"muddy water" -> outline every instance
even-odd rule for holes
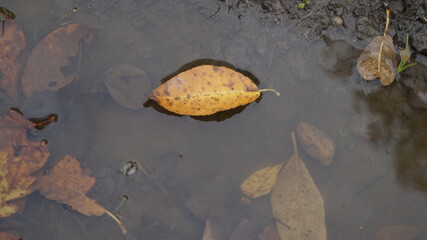
[[[262,17],[259,8],[255,6],[236,11],[214,1],[131,1],[83,1],[45,0],[34,2],[15,0],[0,2],[16,13],[27,37],[30,48],[52,30],[65,23],[80,23],[99,29],[97,37],[83,54],[79,80],[55,94],[56,104],[45,106],[45,111],[56,110],[60,119],[54,127],[42,135],[49,140],[52,156],[48,165],[52,167],[62,154],[72,154],[97,177],[97,184],[89,195],[112,212],[118,211],[129,232],[125,239],[201,239],[205,220],[210,216],[217,218],[224,240],[243,219],[255,219],[261,227],[274,224],[268,197],[257,199],[248,206],[240,204],[239,184],[254,170],[282,162],[293,155],[290,135],[299,121],[306,121],[328,133],[335,141],[337,150],[332,165],[324,167],[304,152],[300,152],[325,200],[328,239],[373,239],[375,232],[387,225],[407,224],[427,230],[427,213],[425,202],[427,161],[425,152],[426,112],[409,105],[408,95],[399,84],[384,89],[376,83],[362,82],[355,68],[355,62],[361,51],[353,46],[364,45],[355,39],[304,39],[286,19],[276,25]],[[152,102],[140,110],[129,110],[116,103],[107,92],[96,87],[103,72],[116,64],[130,64],[147,72],[149,85],[154,89],[165,76],[194,61],[201,62],[222,61],[253,74],[261,88],[273,88],[281,92],[281,97],[265,93],[260,101],[216,117],[198,119],[167,114]],[[109,217],[85,217],[33,193],[22,215],[0,221],[0,229],[18,233],[25,239],[121,239],[121,232]],[[141,166],[136,173],[126,176],[120,171],[128,161],[136,161]],[[31,104],[27,103],[28,112],[32,111]],[[425,231],[418,239],[427,237]]]

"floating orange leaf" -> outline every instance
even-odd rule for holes
[[[26,66],[21,80],[24,93],[27,97],[37,91],[51,90],[56,91],[74,81],[77,75],[80,61],[79,51],[83,44],[88,46],[95,36],[96,30],[79,24],[70,24],[55,30],[45,37],[35,48],[30,56]],[[74,62],[69,61],[72,57],[76,57]]]
[[[7,217],[17,212],[20,208],[11,201],[27,196],[34,191],[32,184],[37,180],[32,174],[41,168],[47,161],[49,154],[46,142],[32,142],[27,139],[27,129],[32,126],[31,122],[26,120],[18,113],[14,111],[10,111],[5,117],[0,118],[0,132],[2,132],[0,150],[0,217]]]
[[[22,50],[26,47],[25,38],[24,34],[17,24],[18,23],[6,21],[5,24],[6,31],[0,37],[0,87],[6,90],[8,94],[13,100],[17,101],[18,97],[18,85],[17,85],[22,68],[23,64],[21,60],[21,54]]]
[[[172,112],[184,115],[190,115],[197,116],[210,115],[215,113],[251,103],[259,97],[261,91],[273,91],[278,94],[276,90],[267,89],[259,90],[253,81],[241,73],[225,67],[209,65],[201,65],[180,73],[161,85],[152,92],[151,98],[157,102],[163,107]]]
[[[96,203],[96,201],[87,197],[86,193],[92,188],[96,181],[96,178],[84,174],[77,159],[67,154],[49,173],[49,174],[40,178],[37,183],[37,187],[42,195],[47,198],[53,200],[69,205],[72,209],[88,216],[100,216],[104,214],[110,215],[119,225],[123,233],[126,233],[126,230],[121,222],[113,215],[103,207]]]

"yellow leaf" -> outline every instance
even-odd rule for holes
[[[215,113],[251,103],[259,97],[261,91],[271,91],[278,92],[269,89],[259,90],[252,80],[244,75],[238,72],[222,66],[205,65],[201,65],[180,73],[167,81],[153,91],[150,98],[156,101],[163,107],[170,111],[178,114],[199,116],[210,115]]]
[[[323,199],[302,159],[298,155],[297,150],[279,174],[278,179],[272,190],[271,199],[272,210],[274,215],[277,220],[277,227],[281,239],[310,240],[326,240],[327,236],[325,224],[325,212]],[[293,140],[296,150],[296,142],[294,132],[292,135]]]
[[[263,168],[255,172],[251,175],[241,184],[240,188],[242,193],[247,196],[254,199],[267,194],[270,193],[273,187],[277,180],[277,176],[279,172],[283,165],[284,164],[277,164],[277,165],[270,167]]]
[[[39,170],[47,161],[49,154],[47,146],[44,142],[32,142],[27,139],[27,131],[32,125],[29,121],[25,120],[22,115],[14,111],[10,111],[6,116],[0,118],[0,147],[0,217],[7,217],[19,211],[19,208],[13,201],[31,194],[35,190],[31,187],[37,178],[31,175]]]

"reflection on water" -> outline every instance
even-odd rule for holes
[[[290,133],[299,121],[306,121],[325,131],[335,140],[337,151],[333,163],[327,167],[321,166],[306,153],[300,153],[325,200],[328,239],[372,239],[375,232],[382,227],[393,224],[408,224],[426,230],[425,195],[419,193],[426,191],[425,110],[415,109],[408,102],[408,91],[406,87],[398,84],[385,88],[361,81],[355,69],[355,63],[360,51],[352,46],[348,40],[320,39],[311,43],[301,39],[289,23],[275,25],[261,20],[262,16],[256,7],[245,9],[245,15],[238,18],[235,11],[229,11],[223,6],[216,15],[209,18],[219,7],[214,1],[134,1],[130,0],[90,1],[41,0],[36,3],[20,0],[1,2],[15,11],[19,23],[23,25],[31,48],[45,35],[62,24],[70,22],[83,24],[100,29],[91,46],[83,53],[81,71],[78,81],[54,94],[24,103],[25,110],[38,116],[34,103],[40,102],[43,111],[58,113],[59,120],[53,129],[43,132],[41,137],[48,139],[52,155],[48,166],[53,166],[59,155],[70,154],[78,158],[83,166],[91,168],[98,182],[89,195],[112,212],[117,208],[129,232],[126,239],[201,239],[204,223],[208,216],[214,217],[225,240],[244,219],[255,219],[262,228],[273,223],[268,197],[257,199],[247,206],[240,204],[239,185],[252,171],[287,160],[293,153]],[[104,71],[118,64],[128,64],[142,69],[147,73],[152,90],[182,66],[199,59],[213,59],[231,64],[252,74],[254,79],[258,79],[260,88],[274,88],[283,94],[279,97],[265,95],[262,100],[236,110],[231,116],[205,121],[185,116],[176,117],[149,107],[138,110],[130,110],[118,105],[106,91],[94,91],[94,86]],[[14,218],[0,220],[0,229],[19,233],[25,239],[121,239],[121,233],[110,219],[102,217],[85,217],[34,193],[28,200],[24,212]],[[129,161],[138,162],[145,170],[126,176],[121,173],[122,166]],[[128,196],[129,200],[121,206],[122,195]],[[422,233],[419,238],[425,238],[427,233]]]

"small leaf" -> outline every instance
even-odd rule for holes
[[[378,240],[410,240],[418,236],[421,232],[422,231],[418,228],[413,226],[405,225],[394,225],[390,226],[387,226],[380,229],[375,235],[375,239]]]
[[[6,22],[7,30],[4,35],[0,37],[0,71],[1,75],[0,80],[0,87],[6,90],[9,96],[16,102],[18,99],[18,85],[19,77],[21,73],[23,64],[21,57],[23,49],[26,47],[25,37],[23,32],[20,28],[17,23],[13,22]]]
[[[302,144],[304,148],[310,156],[317,160],[323,165],[327,165],[331,164],[333,157],[335,153],[335,145],[331,137],[330,138],[327,134],[308,123],[304,122],[300,122],[297,126],[296,131],[297,136],[299,140]]]
[[[88,216],[100,216],[104,214],[107,214],[115,220],[119,225],[123,233],[126,233],[126,230],[121,222],[103,207],[97,204],[95,200],[88,198],[86,194],[96,182],[96,178],[84,174],[77,159],[67,154],[47,175],[40,177],[37,183],[37,187],[40,191],[40,194],[49,199],[57,201],[69,205],[72,209]]]
[[[277,180],[277,176],[283,165],[284,164],[277,164],[277,165],[270,167],[263,168],[255,172],[251,175],[241,184],[240,188],[242,193],[247,196],[254,199],[270,193],[273,187]]]
[[[14,111],[10,111],[6,116],[0,118],[0,148],[0,217],[7,217],[19,211],[19,206],[12,201],[25,197],[34,191],[32,186],[36,179],[32,174],[39,170],[47,161],[49,154],[47,146],[45,142],[32,142],[27,139],[27,130],[32,126],[31,122],[24,119],[22,115]]]
[[[19,240],[22,238],[19,238],[12,234],[4,232],[0,232],[0,240]]]
[[[222,111],[234,108],[251,103],[257,99],[262,91],[274,91],[278,94],[275,90],[265,89],[260,91],[252,80],[244,75],[238,72],[222,66],[202,65],[180,73],[161,85],[153,91],[150,98],[156,101],[163,107],[170,111],[178,114],[198,116],[209,115]]]
[[[83,45],[88,45],[92,41],[96,34],[96,30],[79,24],[70,24],[63,27],[56,29],[39,42],[31,54],[25,67],[21,81],[24,93],[27,97],[38,91],[51,90],[56,91],[69,84],[76,79],[79,70],[81,57],[79,52]]]
[[[395,48],[394,47],[392,38],[386,34],[386,35],[377,37],[373,39],[363,51],[358,59],[357,64],[357,69],[360,75],[366,80],[372,80],[376,78],[380,78],[381,84],[385,86],[389,85],[394,81],[396,74],[397,61]],[[382,50],[380,55],[381,44],[383,44]],[[377,62],[380,57],[380,64]]]
[[[325,212],[323,199],[302,159],[299,156],[296,147],[296,142],[294,133],[291,134],[294,142],[295,153],[284,167],[279,174],[278,179],[272,191],[271,198],[271,204],[273,213],[277,221],[277,227],[281,239],[310,240],[326,240],[327,236],[325,222]]]
[[[148,79],[148,77],[144,71],[138,68],[129,65],[121,64],[111,68],[104,73],[103,80],[110,94],[114,100],[124,107],[135,110],[143,108],[143,103],[146,97],[144,96],[148,95],[150,86]]]

